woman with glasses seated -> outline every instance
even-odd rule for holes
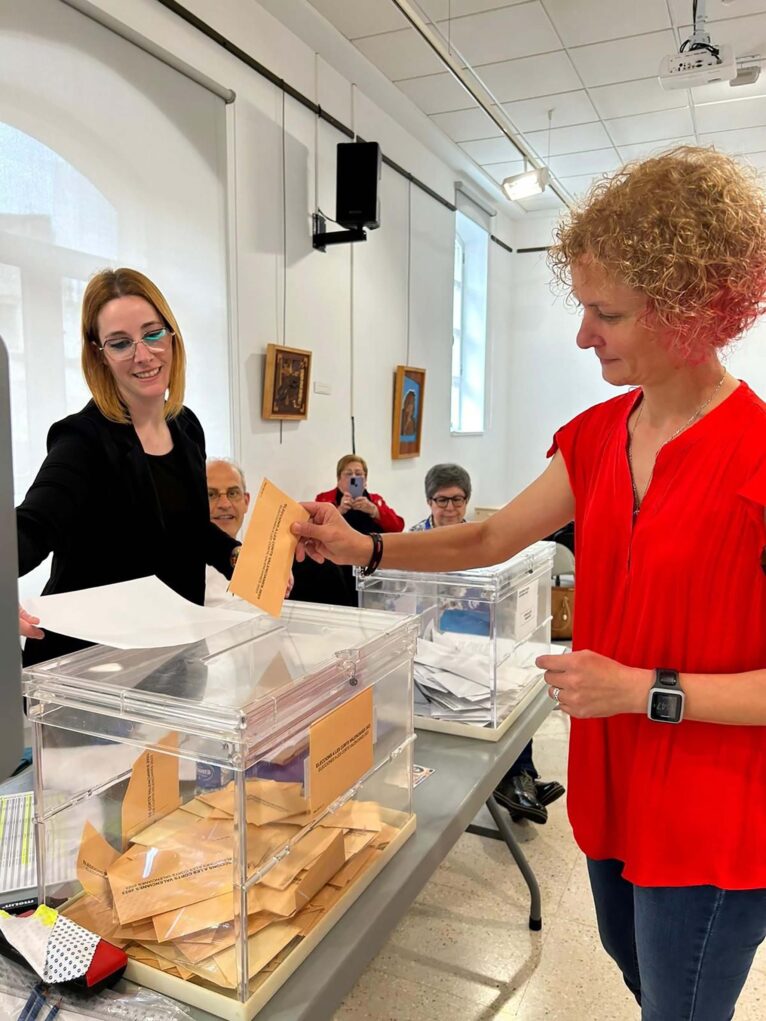
[[[206,562],[230,577],[239,544],[210,521],[206,488],[204,432],[194,413],[184,406],[185,352],[181,333],[168,303],[154,283],[138,271],[124,268],[99,272],[86,286],[82,309],[82,369],[93,398],[84,409],[52,425],[47,438],[47,456],[17,513],[19,573],[25,575],[53,553],[51,575],[43,593],[61,593],[154,575],[185,598],[200,605],[204,603]],[[26,666],[90,644],[37,628],[39,621],[20,610],[20,633],[28,638],[23,655]]]
[[[389,533],[400,532],[404,530],[404,520],[385,501],[381,495],[367,491],[368,468],[364,459],[355,454],[347,454],[340,458],[336,467],[336,488],[317,494],[316,501],[334,504],[345,518],[347,523],[357,531],[367,535],[377,532]]]
[[[430,509],[430,515],[411,527],[409,531],[422,531],[447,525],[462,523],[465,519],[465,514],[471,494],[471,481],[468,472],[458,464],[437,464],[428,471],[425,480],[425,496]]]

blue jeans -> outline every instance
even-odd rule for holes
[[[735,1005],[747,977],[756,949],[766,935],[766,889],[731,891],[709,886],[673,887],[637,887],[622,878],[623,863],[615,860],[587,861],[602,945],[620,968],[626,984],[641,1006],[641,1021],[731,1021]]]

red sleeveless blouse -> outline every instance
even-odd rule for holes
[[[627,458],[627,419],[642,393],[638,389],[587,410],[558,431],[549,454],[562,451],[576,502],[576,606],[573,648],[592,650],[631,666],[713,674],[736,673],[766,668],[766,577],[759,561],[766,542],[766,405],[742,382],[736,391],[707,415],[660,450],[648,490],[634,523],[632,487]],[[676,726],[650,722],[645,716],[623,714],[604,719],[572,720],[569,767],[569,815],[578,844],[590,858],[623,860],[625,879],[644,887],[709,884],[726,889],[766,888],[766,726],[732,726],[686,721]]]

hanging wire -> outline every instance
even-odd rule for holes
[[[318,112],[315,116],[314,135],[314,209],[319,211],[319,190],[318,186],[319,178],[319,130],[320,116]],[[314,101],[319,107],[319,55],[315,51],[314,70]]]
[[[287,286],[287,216],[286,173],[286,131],[285,108],[286,92],[282,89],[282,115],[281,119],[282,135],[281,145],[282,163],[282,231],[283,235],[282,270],[282,332],[281,341],[282,347],[286,345]],[[283,420],[280,419],[280,427],[279,432],[281,445],[283,441]]]
[[[354,269],[355,265],[354,254],[355,244],[350,244],[349,265],[350,278],[349,285],[349,349],[350,383],[349,389],[351,433],[352,453],[356,453],[355,406],[355,364],[354,353],[355,349],[354,314],[354,288],[355,276]],[[356,86],[353,82],[351,85],[350,106],[352,136],[356,139],[355,113],[355,92]]]
[[[412,255],[412,181],[408,182],[408,222],[407,245],[407,277],[406,300],[406,364],[410,365],[411,308],[411,277]]]

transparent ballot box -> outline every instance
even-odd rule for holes
[[[415,728],[450,732],[496,741],[542,685],[542,671],[535,666],[536,657],[550,651],[550,594],[555,542],[537,542],[503,564],[461,572],[428,573],[381,569],[367,578],[357,573],[360,607],[419,615],[421,623],[414,664]]]
[[[36,828],[40,898],[85,927],[127,950],[129,978],[227,1019],[251,1019],[380,871],[415,829],[412,808],[412,665],[419,622],[414,618],[347,608],[288,603],[281,618],[249,619],[203,642],[171,648],[123,651],[99,645],[25,670],[23,685],[34,736]]]

